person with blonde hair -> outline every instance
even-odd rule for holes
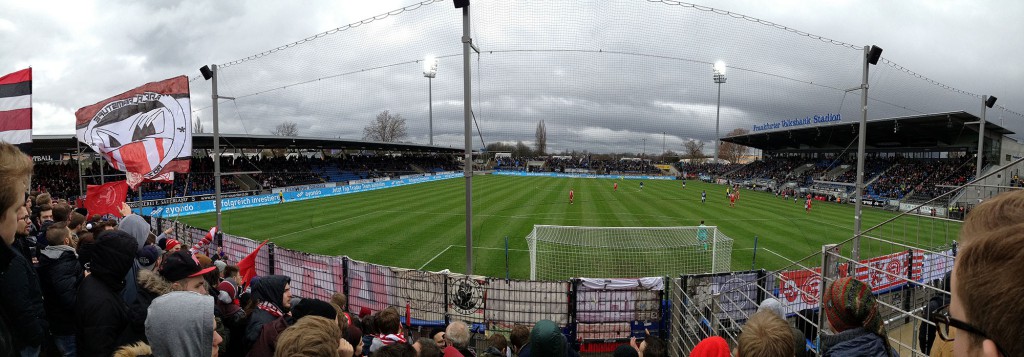
[[[795,355],[792,332],[788,323],[773,312],[769,311],[760,311],[750,317],[742,328],[742,332],[738,338],[738,357],[791,357]]]
[[[292,357],[296,356],[307,357],[334,357],[349,356],[353,355],[352,346],[343,337],[336,321],[322,317],[310,315],[299,319],[296,323],[284,330],[278,338],[274,357]]]

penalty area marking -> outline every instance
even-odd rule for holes
[[[449,245],[444,249],[422,265],[416,270],[422,270],[428,265],[446,252],[450,249],[454,247],[458,247],[465,248],[465,245]],[[473,249],[490,250],[504,250],[505,248],[481,247],[476,247]],[[515,249],[509,248],[508,251],[524,251],[528,252],[528,249]]]

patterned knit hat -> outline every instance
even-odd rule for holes
[[[858,327],[862,327],[871,332],[884,336],[884,332],[876,301],[869,285],[865,283],[850,277],[845,277],[836,280],[826,289],[823,303],[825,312],[828,320],[837,333]]]

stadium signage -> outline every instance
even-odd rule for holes
[[[201,195],[181,197],[176,197],[161,199],[151,200],[132,202],[128,202],[129,207],[134,208],[157,206],[161,206],[178,203],[203,201],[215,199],[216,194],[204,194],[206,195]],[[256,195],[257,191],[245,191],[243,192],[222,193],[222,198],[232,198]]]
[[[640,175],[636,176],[624,175],[609,175],[587,174],[566,173],[546,172],[534,172],[506,171],[499,170],[492,173],[495,175],[516,176],[537,177],[549,177],[572,178],[595,178],[618,179],[660,180],[673,180],[676,178],[671,176],[658,176]]]
[[[830,114],[808,116],[808,117],[787,120],[783,120],[776,122],[770,122],[759,125],[756,124],[752,126],[752,131],[756,132],[761,131],[802,126],[816,124],[828,123],[841,121],[841,114],[835,113],[828,113]]]

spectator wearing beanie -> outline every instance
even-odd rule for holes
[[[890,346],[881,318],[878,312],[877,303],[869,285],[851,277],[839,278],[827,287],[824,295],[823,306],[829,324],[836,333],[832,335],[821,335],[823,356],[865,356],[888,357],[897,356]]]
[[[317,316],[326,318],[334,321],[337,327],[337,318],[336,309],[329,303],[316,299],[302,299],[292,307],[291,312],[292,316],[289,318],[277,319],[267,324],[263,327],[259,338],[249,351],[248,356],[259,357],[265,356],[268,357],[273,356],[279,335],[291,325],[306,316]]]
[[[571,356],[579,356],[575,351],[569,347],[565,337],[556,323],[549,320],[540,320],[533,328],[530,333],[529,343],[520,353],[520,357],[539,356],[550,356],[554,357]]]
[[[730,349],[725,339],[718,336],[714,336],[703,339],[690,352],[689,357],[730,357]]]
[[[131,235],[119,230],[109,230],[100,234],[93,245],[92,252],[93,259],[90,263],[90,274],[83,279],[75,306],[77,347],[79,356],[111,356],[119,346],[139,340],[142,336],[129,329],[130,319],[128,305],[124,302],[121,292],[125,287],[124,278],[135,262],[135,256],[138,249],[137,243]]]
[[[283,319],[289,310],[291,297],[290,286],[290,278],[280,275],[272,275],[262,277],[254,282],[251,289],[252,295],[250,303],[251,307],[247,309],[249,320],[245,332],[246,345],[251,346],[259,339],[264,326],[278,319]]]

